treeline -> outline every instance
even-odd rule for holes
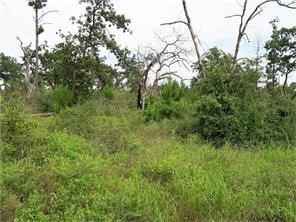
[[[134,52],[120,47],[111,31],[115,29],[125,32],[130,32],[129,28],[130,20],[116,12],[110,0],[82,0],[86,7],[85,13],[77,18],[73,17],[71,21],[77,25],[78,31],[73,34],[60,32],[61,42],[50,48],[45,44],[38,46],[37,50],[33,50],[30,45],[26,46],[19,40],[23,53],[21,64],[15,59],[0,53],[0,73],[3,85],[1,89],[2,105],[8,104],[18,94],[26,97],[26,101],[37,105],[36,109],[42,112],[54,112],[58,113],[66,107],[81,103],[94,98],[102,97],[112,100],[114,96],[114,91],[122,91],[133,95],[134,101],[134,108],[140,109],[144,122],[159,121],[168,118],[180,119],[177,133],[181,136],[185,137],[191,134],[197,135],[204,140],[219,146],[228,143],[238,146],[254,146],[262,143],[277,142],[283,143],[289,146],[296,143],[296,83],[288,83],[289,78],[296,70],[296,27],[288,28],[279,28],[277,19],[271,22],[273,29],[271,38],[265,45],[266,55],[261,57],[237,59],[241,38],[238,38],[237,47],[234,55],[224,52],[216,47],[201,55],[196,46],[197,56],[201,56],[191,67],[195,77],[186,85],[181,73],[174,72],[171,68],[175,64],[184,64],[188,52],[182,46],[184,42],[183,36],[178,34],[170,39],[160,38],[161,50],[151,48],[146,52]],[[108,65],[102,53],[104,48],[117,57],[117,64],[113,66]],[[29,4],[35,11],[46,7],[35,0]],[[44,30],[41,25],[35,30],[37,38]],[[192,33],[194,34],[190,22],[184,22]],[[187,20],[189,17],[185,3],[183,5]],[[239,36],[245,33],[245,29],[239,29]],[[195,47],[197,42],[192,34]],[[289,4],[284,7],[294,8]]]

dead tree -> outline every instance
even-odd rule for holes
[[[22,41],[18,36],[17,39],[20,43],[20,46],[22,50],[23,54],[23,59],[25,68],[24,73],[25,84],[27,89],[28,95],[31,95],[33,91],[34,87],[34,81],[32,81],[33,77],[32,72],[32,61],[34,53],[32,49],[31,48],[32,43],[31,42],[28,46],[24,46]]]
[[[249,15],[247,12],[248,4],[248,0],[244,0],[244,4],[242,6],[242,10],[241,14],[236,14],[228,16],[225,17],[227,18],[231,18],[236,17],[240,18],[240,23],[239,27],[238,34],[235,46],[234,55],[233,54],[234,63],[236,63],[238,59],[238,54],[239,52],[242,39],[245,37],[248,39],[248,34],[247,36],[246,30],[250,22],[259,15],[263,12],[263,6],[269,3],[275,3],[282,7],[284,7],[292,9],[296,9],[296,1],[291,1],[288,3],[284,3],[280,0],[267,0],[263,1],[256,6],[251,12]]]
[[[43,8],[47,5],[47,0],[29,0],[28,3],[29,6],[33,8],[34,12],[34,17],[33,17],[35,25],[35,71],[34,84],[35,90],[38,89],[39,83],[39,64],[40,60],[39,49],[39,35],[43,33],[44,31],[43,25],[52,24],[50,23],[43,22],[44,17],[49,14],[58,11],[54,10],[45,12],[43,12]],[[40,11],[42,12],[40,15]]]
[[[198,68],[198,72],[200,76],[200,78],[204,78],[206,76],[204,72],[202,61],[202,56],[199,49],[199,45],[200,41],[197,34],[195,34],[195,33],[192,26],[191,20],[187,7],[186,1],[184,0],[182,0],[183,9],[185,14],[186,20],[187,21],[180,20],[172,22],[164,23],[160,25],[170,25],[181,24],[186,25],[190,33],[190,34],[194,47],[197,58],[197,62],[196,63]]]
[[[160,81],[169,78],[173,76],[181,79],[182,83],[183,82],[182,78],[176,72],[171,70],[173,66],[178,64],[187,67],[187,57],[188,51],[181,46],[185,40],[179,34],[174,41],[168,41],[163,38],[158,37],[161,40],[162,48],[158,50],[151,47],[146,47],[147,51],[145,53],[138,51],[137,58],[142,68],[141,67],[140,77],[138,82],[138,86],[137,107],[140,109],[145,109],[146,100],[148,93],[149,81],[149,77],[153,76],[154,80],[150,82],[152,90],[157,90]]]

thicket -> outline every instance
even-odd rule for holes
[[[279,142],[288,145],[295,145],[296,133],[295,129],[296,123],[296,102],[287,95],[283,95],[280,90],[271,94],[267,92],[265,87],[259,86],[259,81],[262,74],[249,62],[233,65],[233,57],[216,48],[209,51],[204,57],[204,71],[207,77],[197,82],[189,89],[180,85],[176,82],[169,81],[161,87],[159,94],[150,96],[148,106],[143,114],[145,121],[159,121],[163,119],[178,118],[185,121],[180,121],[180,127],[177,131],[180,135],[185,136],[194,133],[205,140],[218,146],[228,143],[235,146],[251,147],[266,143]]]
[[[68,87],[63,86],[59,86],[52,89],[43,89],[36,94],[36,101],[38,108],[41,112],[54,112],[59,113],[61,110],[74,104],[73,94]]]
[[[295,140],[295,133],[294,129],[295,121],[295,101],[288,99],[284,95],[279,95],[271,98],[262,87],[258,86],[260,73],[250,66],[250,64],[233,66],[233,61],[231,56],[214,48],[205,58],[205,70],[207,77],[195,86],[198,88],[199,99],[196,112],[197,119],[195,127],[197,132],[205,139],[219,144],[229,142],[235,145],[254,145],[261,143],[275,141],[282,141],[288,145]],[[282,103],[281,108],[275,104]],[[283,113],[278,109],[282,109]]]
[[[185,88],[181,86],[174,80],[169,80],[168,82],[161,86],[158,93],[153,93],[149,98],[147,107],[143,114],[144,120],[148,122],[151,121],[159,121],[165,118],[179,118],[185,115],[186,109],[185,104],[186,102],[182,100],[185,94]]]

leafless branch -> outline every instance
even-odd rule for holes
[[[225,18],[230,18],[237,17],[241,17],[241,15],[239,14],[234,14],[236,15],[225,16]]]
[[[187,26],[188,26],[188,23],[184,21],[180,21],[182,20],[178,21],[170,22],[166,23],[162,23],[161,26],[170,25],[179,24],[183,24]]]
[[[52,13],[56,13],[59,11],[57,10],[50,10],[52,11],[48,11],[39,16],[38,20],[39,22],[47,15]]]
[[[186,20],[188,22],[182,21],[183,20],[172,22],[160,24],[163,25],[171,25],[178,24],[178,23],[186,25],[190,33],[192,41],[194,45],[195,52],[197,57],[197,61],[199,72],[200,77],[204,79],[205,75],[202,62],[202,56],[199,49],[198,43],[201,44],[201,43],[197,34],[195,34],[191,23],[191,19],[188,11],[186,1],[184,0],[182,0],[183,9],[185,14]]]
[[[246,38],[249,43],[250,41],[249,37],[247,33],[244,33],[244,37]]]
[[[46,25],[50,25],[54,24],[49,22],[45,22],[40,24],[41,26]]]
[[[31,80],[32,74],[30,69],[31,67],[32,54],[30,51],[30,49],[32,44],[31,42],[28,46],[24,46],[23,42],[17,35],[16,39],[20,42],[20,48],[22,49],[23,53],[23,58],[25,66],[25,71],[24,75],[25,79],[25,83],[28,91],[28,93],[30,96],[34,88],[34,84],[30,82],[32,81]]]
[[[246,13],[248,4],[248,0],[245,0],[243,5],[242,8],[242,13],[240,14],[236,14],[228,16],[225,18],[240,17],[240,22],[237,39],[236,41],[234,55],[234,62],[237,62],[237,59],[240,47],[241,41],[244,36],[246,36],[246,30],[248,26],[251,21],[252,20],[263,12],[263,11],[262,7],[268,3],[277,3],[279,6],[284,7],[291,9],[296,9],[296,1],[291,1],[288,3],[284,3],[280,0],[267,0],[263,1],[256,6],[251,12],[248,16]]]
[[[154,78],[153,76],[154,81],[152,83],[152,89],[155,90],[158,88],[159,82],[161,80],[168,76],[168,74],[172,74],[173,76],[177,77],[176,71],[171,70],[176,64],[185,65],[187,58],[188,51],[182,47],[185,40],[182,35],[179,34],[172,40],[158,36],[157,37],[159,41],[162,46],[159,50],[150,46],[145,48],[147,51],[143,53],[138,50],[137,56],[140,60],[140,64],[143,64],[138,85],[138,107],[144,110],[145,106],[145,101],[148,94],[148,78],[153,72]]]

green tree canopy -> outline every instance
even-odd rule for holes
[[[6,57],[4,53],[0,53],[0,80],[2,85],[5,85],[5,87],[15,87],[20,85],[18,84],[21,84],[23,78],[22,71],[22,67],[20,63],[18,63],[16,59],[12,57],[7,56]]]
[[[287,83],[289,74],[296,71],[296,26],[289,28],[285,28],[278,29],[276,24],[277,20],[271,21],[273,28],[273,32],[270,40],[266,43],[265,47],[267,51],[267,58],[268,60],[267,71],[269,82],[269,86],[272,85],[272,86],[276,85],[275,82],[278,75],[284,76],[283,92],[286,94]]]

